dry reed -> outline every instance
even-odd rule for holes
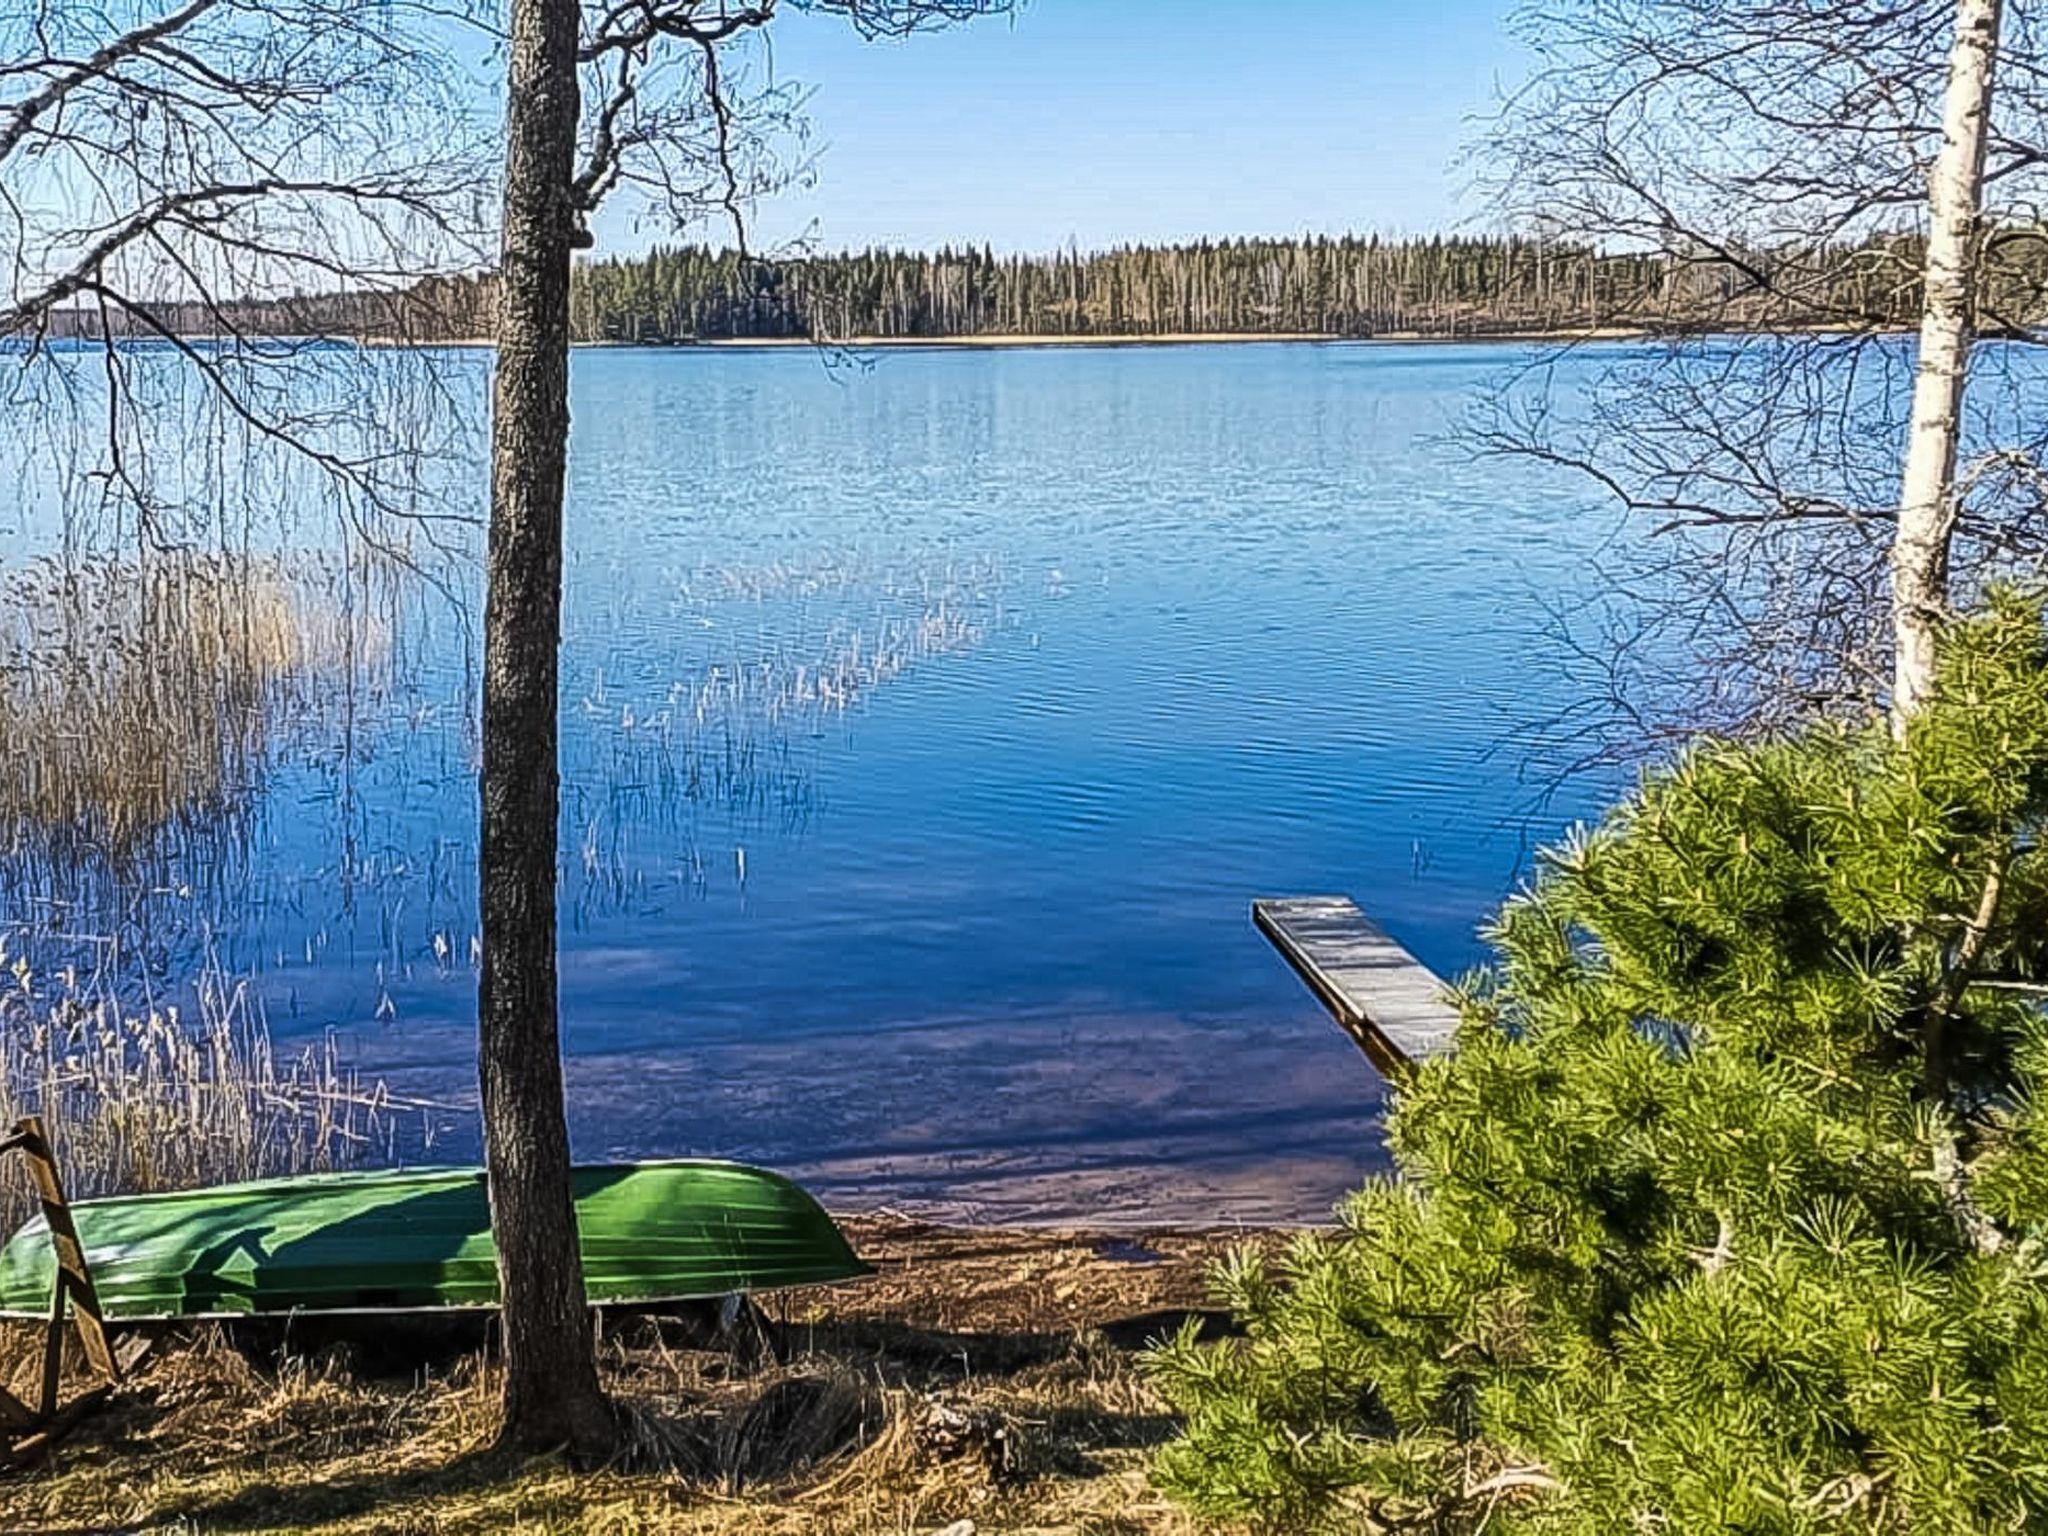
[[[386,610],[359,600],[368,585],[363,568],[308,559],[284,562],[165,553],[148,559],[35,560],[0,575],[0,922],[27,934],[46,933],[75,956],[82,941],[162,952],[171,923],[210,913],[247,867],[248,819],[274,743],[290,723],[324,711],[337,687],[354,691],[379,675],[393,633]]]
[[[31,1112],[44,1118],[73,1196],[188,1187],[275,1174],[334,1168],[391,1149],[404,1108],[377,1083],[365,1083],[341,1059],[331,1038],[282,1056],[273,1045],[258,996],[247,982],[210,967],[195,984],[196,1018],[174,1003],[126,1005],[110,981],[66,971],[46,980],[0,946],[0,1125]],[[25,1179],[0,1176],[0,1234],[13,1229],[33,1207]]]
[[[592,725],[594,779],[608,792],[646,793],[660,807],[710,802],[741,812],[775,812],[798,819],[811,807],[811,774],[794,745],[860,705],[877,690],[928,662],[974,650],[1003,622],[999,573],[988,563],[946,564],[913,571],[878,570],[853,559],[703,572],[681,586],[682,599],[705,626],[729,629],[736,638],[731,654],[695,665],[664,685],[619,687],[600,669],[578,707]],[[733,605],[772,603],[777,611],[749,640]],[[810,599],[840,598],[813,613]]]
[[[157,906],[209,910],[187,898],[190,883],[225,880],[239,862],[240,811],[258,788],[281,710],[316,705],[328,683],[354,680],[388,648],[388,631],[351,601],[358,569],[183,552],[138,557],[30,561],[0,576],[0,917],[0,1125],[29,1112],[44,1116],[74,1194],[160,1189],[338,1165],[375,1147],[392,1132],[392,1107],[379,1086],[361,1084],[327,1041],[284,1057],[274,1049],[255,991],[200,954],[185,1006],[170,1000],[160,975],[174,960]],[[28,1213],[24,1181],[0,1176],[0,1233]]]
[[[334,664],[334,651],[345,643],[331,614],[323,616],[304,581],[277,563],[179,554],[150,561],[31,562],[0,579],[0,781],[0,820],[66,833],[118,851],[184,817],[212,815],[248,787],[260,762],[270,712],[280,690]]]

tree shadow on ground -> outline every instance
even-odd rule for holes
[[[259,1477],[224,1495],[212,1496],[202,1492],[170,1498],[151,1512],[151,1522],[200,1530],[230,1532],[316,1527],[363,1518],[392,1507],[416,1507],[427,1501],[479,1499],[492,1491],[505,1489],[534,1467],[531,1459],[486,1449],[458,1453],[442,1464],[390,1466],[369,1474],[298,1484]],[[572,1490],[557,1491],[535,1486],[519,1510],[520,1520],[541,1520],[553,1514],[574,1515],[583,1504]],[[478,1510],[486,1529],[495,1524]]]
[[[815,1324],[775,1324],[770,1326],[779,1354],[814,1353],[864,1359],[916,1371],[999,1379],[1057,1362],[1074,1352],[1082,1335],[1074,1329],[1027,1331],[977,1331],[934,1328],[882,1318],[823,1321]],[[1090,1330],[1118,1351],[1135,1352],[1171,1336],[1192,1320],[1201,1339],[1214,1340],[1238,1330],[1229,1314],[1212,1308],[1165,1308],[1107,1321]]]
[[[1164,1308],[1107,1321],[1087,1330],[979,1331],[925,1327],[882,1317],[770,1326],[780,1361],[732,1356],[708,1369],[696,1319],[649,1317],[640,1349],[620,1329],[618,1365],[629,1372],[657,1359],[673,1363],[665,1343],[695,1338],[697,1400],[686,1405],[664,1388],[646,1396],[620,1380],[635,1411],[618,1471],[656,1474],[639,1485],[639,1497],[687,1505],[706,1491],[778,1486],[802,1480],[882,1433],[886,1420],[874,1389],[889,1385],[910,1389],[914,1424],[920,1402],[958,1402],[1024,1430],[1012,1414],[1042,1390],[1057,1397],[1073,1388],[1062,1362],[1080,1361],[1087,1376],[1101,1347],[1125,1355],[1192,1322],[1206,1337],[1229,1331],[1225,1314]],[[512,1525],[572,1525],[587,1515],[593,1484],[564,1475],[558,1463],[494,1450],[390,1416],[391,1398],[363,1398],[342,1421],[327,1419],[311,1441],[290,1430],[204,1481],[158,1483],[148,1521],[227,1532],[375,1524],[382,1513],[398,1509],[448,1532],[493,1531]],[[1156,1448],[1175,1432],[1173,1417],[1120,1398],[1114,1405],[1040,1400],[1028,1409],[1022,1475],[1094,1476],[1128,1453]],[[155,1412],[146,1390],[83,1430],[83,1459],[129,1461],[151,1483],[145,1464],[162,1455],[145,1432]],[[416,1378],[390,1381],[393,1392],[412,1391]],[[810,1445],[809,1455],[790,1458],[792,1440]],[[348,1373],[361,1386],[377,1379]]]

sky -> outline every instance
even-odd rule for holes
[[[1454,163],[1479,119],[1527,67],[1503,24],[1511,0],[1023,0],[1017,12],[895,42],[863,43],[840,19],[785,11],[774,25],[770,55],[753,66],[808,86],[815,184],[782,192],[757,209],[751,239],[761,248],[808,236],[824,249],[976,243],[1023,252],[1212,236],[1354,231],[1396,234],[1448,230],[1481,212]],[[632,249],[654,238],[619,208],[599,230],[605,249]]]

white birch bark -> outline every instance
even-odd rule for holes
[[[1919,349],[1897,527],[1891,554],[1895,657],[1892,720],[1897,731],[1925,701],[1932,687],[1937,636],[1948,611],[1949,554],[1956,513],[1955,475],[1962,405],[1974,328],[1975,238],[1982,200],[1984,162],[2001,20],[2002,0],[1959,0],[1943,113],[1943,140],[1929,178],[1930,222]]]

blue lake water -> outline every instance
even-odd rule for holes
[[[855,368],[803,351],[588,350],[575,355],[565,643],[562,1002],[579,1155],[682,1151],[764,1158],[808,1176],[839,1202],[917,1204],[964,1215],[1312,1219],[1382,1160],[1377,1079],[1250,928],[1254,895],[1350,892],[1427,962],[1448,974],[1483,958],[1476,930],[1545,842],[1609,790],[1592,777],[1540,794],[1569,754],[1544,727],[1571,699],[1544,616],[1615,527],[1579,484],[1472,457],[1444,434],[1518,353],[1464,345],[893,351]],[[420,594],[393,641],[397,682],[336,741],[301,722],[262,778],[234,875],[203,924],[225,965],[256,971],[274,1032],[289,1038],[337,1028],[364,1067],[459,1106],[470,1101],[474,847],[473,639],[456,610]],[[440,1149],[473,1147],[468,1120],[450,1111]]]

